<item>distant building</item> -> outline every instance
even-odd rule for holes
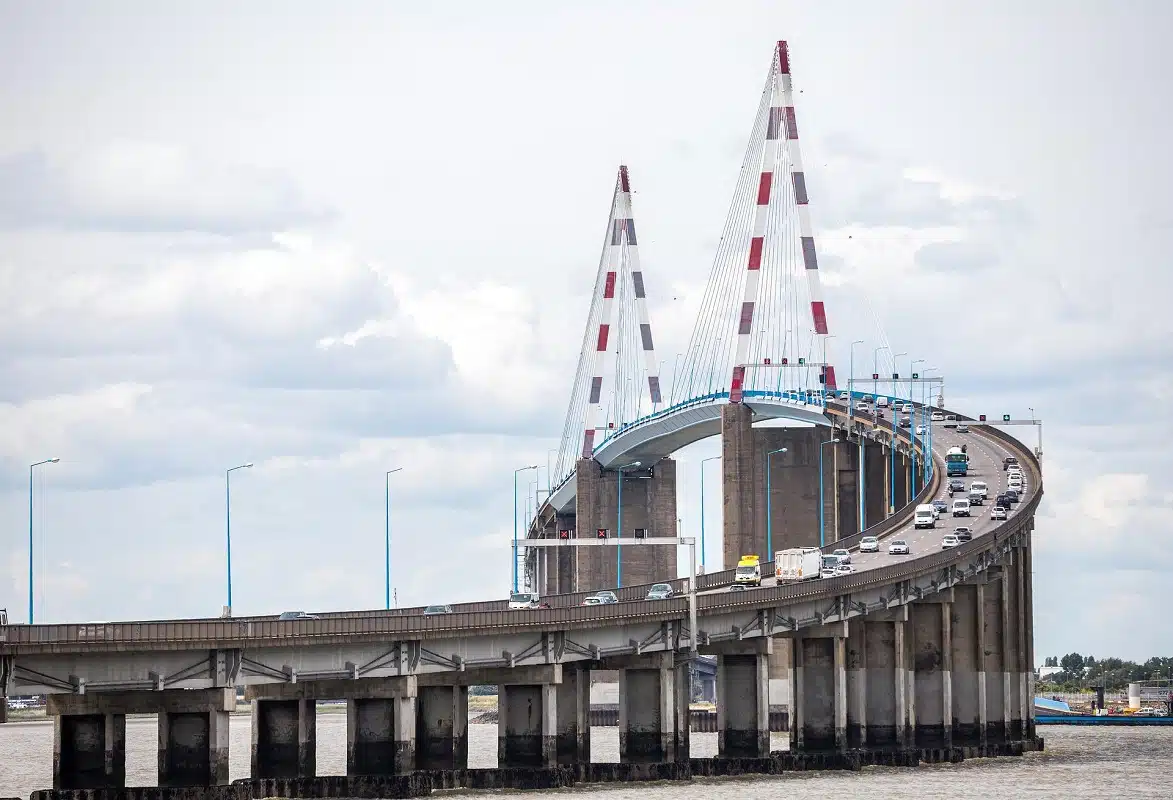
[[[1050,676],[1063,671],[1061,667],[1055,666],[1044,666],[1036,668],[1040,679],[1046,678]]]

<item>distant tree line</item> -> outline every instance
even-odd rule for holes
[[[1125,691],[1129,683],[1148,680],[1173,679],[1173,657],[1153,657],[1140,664],[1112,657],[1097,659],[1093,656],[1084,656],[1078,653],[1070,653],[1061,657],[1052,656],[1044,659],[1044,667],[1059,667],[1060,671],[1039,680],[1040,688],[1047,686],[1059,691],[1076,691],[1091,686],[1104,686],[1107,691]]]

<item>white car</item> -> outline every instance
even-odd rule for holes
[[[522,592],[517,592],[510,595],[508,603],[508,609],[512,610],[533,609],[538,607],[540,601],[538,593]]]
[[[968,499],[959,499],[954,500],[951,508],[953,517],[963,516],[968,517],[970,516],[970,503]]]
[[[952,548],[959,546],[960,542],[958,538],[955,534],[948,534],[943,537],[941,545],[943,549]]]
[[[834,575],[839,576],[851,574],[855,571],[853,567],[850,563],[843,562],[834,568]]]
[[[905,540],[897,539],[890,543],[888,547],[888,551],[889,555],[909,555],[910,553],[909,545]]]
[[[992,509],[991,518],[995,520],[1003,520],[1007,519],[1007,509],[1001,506],[996,506]]]
[[[823,567],[820,571],[820,578],[830,578],[835,577],[836,573],[836,567]]]
[[[922,425],[917,425],[915,431],[916,429],[916,435],[923,436],[927,434],[926,426]]]
[[[959,423],[956,427],[958,433],[969,433],[969,428],[966,423]]]
[[[832,554],[834,556],[838,559],[840,564],[851,562],[850,552],[846,549],[835,549]]]
[[[934,412],[931,416],[931,422],[939,422],[944,421],[945,417],[941,412]]]
[[[957,416],[952,414],[945,417],[944,426],[946,428],[958,428],[958,420]]]
[[[913,405],[910,403],[904,403],[901,408],[902,413],[906,413],[909,414],[913,413],[914,409]]]
[[[861,539],[859,546],[859,552],[879,552],[879,541],[877,537],[873,536],[866,536]]]

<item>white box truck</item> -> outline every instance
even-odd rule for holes
[[[777,581],[782,582],[798,581],[819,578],[822,564],[822,554],[818,548],[792,548],[776,552],[775,557],[775,574]]]

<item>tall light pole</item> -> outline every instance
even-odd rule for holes
[[[910,430],[912,446],[910,454],[909,479],[911,490],[911,494],[914,498],[917,494],[916,478],[917,474],[917,463],[916,446],[917,440],[915,416],[915,407],[913,412],[910,416]],[[909,403],[914,403],[914,378],[916,365],[925,363],[925,359],[910,360],[909,383]]]
[[[922,419],[926,426],[927,437],[926,446],[926,455],[923,466],[923,480],[926,484],[931,478],[935,468],[932,452],[933,444],[933,430],[931,414],[927,407],[927,397],[925,393],[926,387],[931,394],[931,384],[922,384]],[[923,369],[923,374],[933,371],[939,371],[939,368],[927,367]]]
[[[765,468],[766,470],[767,530],[766,555],[768,560],[772,560],[772,522],[771,471],[770,467],[772,454],[788,452],[788,448],[783,447],[773,450],[767,452]]]
[[[820,443],[819,452],[819,494],[820,498],[819,515],[820,543],[820,548],[825,547],[825,510],[824,489],[823,466],[823,448],[828,444],[837,443],[841,440],[835,437],[830,440],[826,441]]]
[[[705,502],[704,479],[704,464],[709,461],[721,459],[723,457],[719,455],[703,459],[700,463],[701,482],[701,533],[700,537],[701,551],[701,565],[703,569],[705,565]]]
[[[232,570],[231,547],[230,484],[230,475],[234,471],[253,467],[253,463],[249,462],[226,470],[226,554],[227,576],[227,595],[226,616],[231,616],[232,602]]]
[[[909,355],[906,351],[893,355],[893,372],[898,374],[897,358]],[[898,395],[898,380],[894,379],[892,383],[892,391],[894,395]]]
[[[848,407],[849,419],[853,418],[854,398],[853,386],[854,374],[854,347],[858,344],[864,343],[864,340],[856,340],[851,343],[850,348],[849,373],[849,392]]]
[[[624,471],[641,465],[641,461],[635,461],[630,463],[616,468],[617,476],[618,499],[617,508],[617,529],[616,533],[617,541],[616,547],[617,561],[617,587],[622,588],[622,510],[623,506],[622,502],[623,476]]]
[[[518,552],[518,518],[517,495],[518,488],[517,477],[520,472],[528,470],[537,470],[537,465],[528,465],[514,470],[513,477],[513,549],[512,578],[512,589],[513,593],[518,593],[518,572],[517,568]]]
[[[890,350],[889,346],[882,346],[874,349],[873,366],[873,374],[878,376],[878,353],[883,350]],[[878,378],[873,378],[873,403],[878,396]]]
[[[29,466],[29,556],[28,569],[29,573],[28,606],[28,624],[32,625],[34,621],[34,544],[33,534],[34,530],[33,499],[33,471],[35,467],[51,463],[58,463],[60,459],[55,457],[37,462]]]
[[[385,472],[385,605],[386,609],[391,609],[391,591],[390,550],[389,498],[389,476],[404,469],[400,467]]]

